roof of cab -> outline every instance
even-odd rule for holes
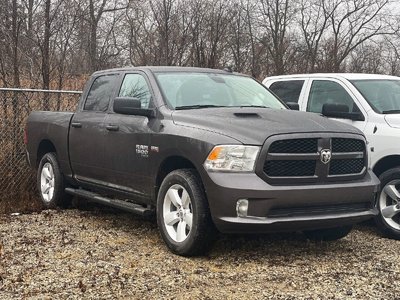
[[[376,74],[354,73],[314,73],[310,74],[305,74],[283,75],[266,77],[263,82],[272,80],[285,79],[294,79],[299,78],[297,79],[308,78],[335,78],[351,80],[386,79],[396,80],[400,80],[400,77],[387,75]]]
[[[139,66],[137,67],[130,67],[116,68],[104,70],[97,71],[92,74],[95,75],[116,72],[142,71],[159,72],[188,72],[205,73],[228,74],[242,75],[247,76],[247,75],[220,69],[203,68],[195,67],[188,67],[166,66]]]

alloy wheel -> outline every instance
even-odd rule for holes
[[[48,162],[46,162],[43,166],[42,168],[41,175],[40,179],[41,193],[43,200],[44,201],[48,203],[52,200],[54,194],[54,190],[55,180],[54,171],[52,165]]]
[[[385,222],[391,227],[395,229],[400,230],[400,180],[399,179],[388,182],[382,189],[379,200],[380,208],[382,217]]]
[[[193,217],[193,210],[192,206],[191,199],[187,191],[183,186],[178,184],[175,184],[170,187],[165,195],[163,205],[163,218],[165,227],[170,238],[176,242],[183,242],[189,235],[192,227]]]

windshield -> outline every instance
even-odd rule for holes
[[[285,109],[286,107],[270,92],[263,86],[255,80],[248,77],[231,74],[227,74],[180,72],[161,72],[156,74],[160,87],[169,105],[176,109],[190,109],[212,107],[241,107],[246,106],[265,107],[277,109]]]
[[[390,80],[378,79],[376,80],[352,80],[351,82],[359,91],[364,97],[370,105],[376,112],[381,113],[400,113],[400,80]]]

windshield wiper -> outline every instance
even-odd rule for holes
[[[400,112],[400,110],[386,110],[381,112],[384,114],[399,114]]]
[[[249,107],[262,108],[269,108],[271,107],[260,105],[242,105],[238,107],[245,108]]]
[[[226,106],[216,105],[209,104],[207,105],[191,105],[181,106],[175,107],[175,110],[179,110],[194,109],[211,108],[221,107],[225,107]]]

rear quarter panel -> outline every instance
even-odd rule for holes
[[[26,127],[28,139],[27,148],[29,155],[32,169],[33,168],[37,169],[39,161],[38,152],[41,142],[45,141],[49,141],[55,148],[62,172],[68,177],[72,174],[69,162],[68,147],[68,135],[70,122],[74,113],[66,112],[59,112],[37,111],[30,114],[27,121],[27,127]]]

